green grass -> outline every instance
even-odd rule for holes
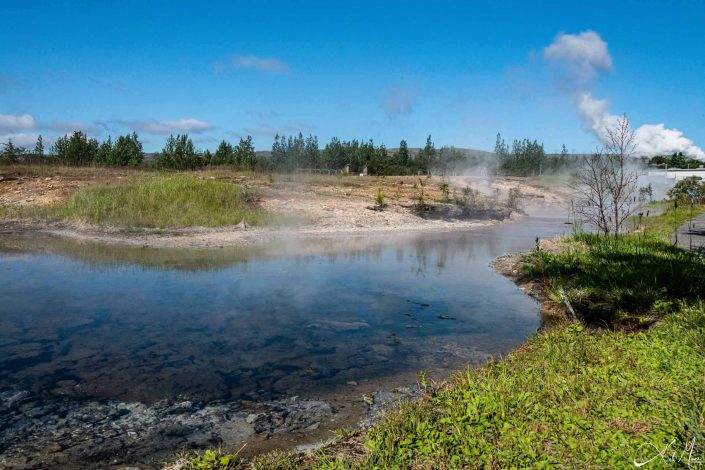
[[[550,293],[559,298],[558,290],[562,288],[575,309],[587,323],[611,327],[616,324],[637,326],[652,322],[664,314],[676,309],[681,300],[692,301],[705,297],[705,263],[702,258],[673,246],[652,234],[624,234],[618,237],[589,234],[582,234],[574,237],[570,246],[557,254],[537,250],[530,255],[526,269],[532,277],[545,280]]]
[[[635,458],[647,458],[650,443],[660,448],[677,438],[682,446],[693,432],[702,432],[704,354],[702,340],[705,312],[701,305],[661,324],[648,333],[631,334],[587,331],[583,326],[575,325],[538,335],[504,361],[457,375],[448,389],[420,404],[408,405],[387,417],[367,438],[371,453],[362,465],[368,468],[408,468],[416,465],[422,468],[547,468],[559,466],[574,468],[628,468]],[[696,421],[691,418],[693,410],[698,413]]]
[[[81,222],[104,227],[135,228],[174,228],[198,226],[211,227],[239,224],[242,220],[251,225],[261,225],[271,221],[271,216],[256,207],[253,194],[242,186],[229,181],[201,178],[191,175],[173,175],[155,174],[129,177],[115,183],[103,184],[81,188],[72,193],[67,201],[50,207],[37,207],[12,210],[14,215],[39,218],[46,218]]]
[[[692,216],[694,217],[705,211],[705,205],[698,205],[694,206],[692,212],[690,206],[681,206],[676,209],[672,208],[672,203],[660,203],[662,208],[666,210],[662,215],[642,218],[642,223],[643,231],[665,241],[669,241],[672,235],[678,227],[688,222]]]

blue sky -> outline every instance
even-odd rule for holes
[[[403,137],[413,146],[421,146],[429,133],[437,144],[492,150],[498,130],[507,138],[537,138],[552,152],[565,143],[571,150],[588,151],[598,145],[599,127],[580,113],[576,96],[587,92],[596,100],[609,100],[610,113],[627,113],[635,127],[653,123],[676,129],[697,145],[705,146],[705,1],[539,2],[378,2],[271,2],[0,0],[0,62],[0,139],[11,137],[22,143],[41,133],[50,140],[76,127],[100,139],[136,129],[148,150],[159,150],[169,132],[188,131],[200,148],[214,148],[220,139],[232,140],[251,133],[258,149],[270,149],[273,133],[314,133],[324,143],[332,137],[367,139],[395,148]],[[570,50],[555,58],[545,52],[562,31],[570,38],[592,30],[605,45],[601,59],[607,54],[611,65],[589,61],[587,77],[574,77],[576,64]]]

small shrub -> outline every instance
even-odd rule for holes
[[[507,207],[512,210],[518,210],[521,199],[521,192],[519,188],[510,188],[508,194]]]
[[[443,196],[443,202],[445,202],[449,201],[450,187],[448,183],[446,182],[441,182],[438,187]]]
[[[375,197],[375,202],[378,208],[383,208],[387,206],[385,193],[383,193],[381,189],[378,189],[378,191]]]

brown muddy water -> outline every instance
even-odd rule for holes
[[[548,237],[565,231],[564,218],[530,217],[518,221],[461,232],[401,234],[303,241],[295,245],[247,249],[185,250],[107,246],[50,237],[0,235],[0,468],[104,467],[133,463],[157,464],[179,450],[219,445],[237,449],[246,441],[252,450],[317,441],[331,437],[330,429],[354,425],[400,397],[416,395],[415,376],[421,369],[440,381],[454,371],[509,352],[535,333],[540,324],[537,304],[510,282],[488,268],[490,260],[505,253],[530,249],[536,237]]]

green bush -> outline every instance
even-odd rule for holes
[[[668,197],[682,204],[689,204],[693,203],[698,204],[705,204],[705,182],[703,182],[701,177],[695,176],[691,176],[678,181],[668,192]]]

